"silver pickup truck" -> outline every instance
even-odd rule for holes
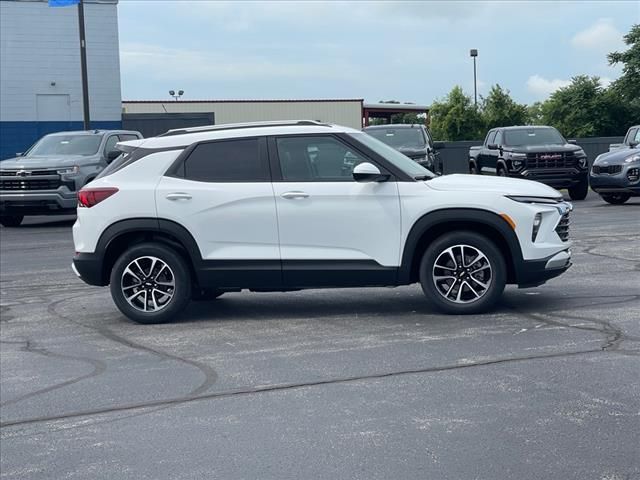
[[[622,143],[609,145],[609,152],[620,149],[620,148],[629,147],[633,144],[637,145],[640,144],[640,125],[636,125],[629,128]]]
[[[15,227],[20,225],[25,215],[50,215],[75,213],[77,191],[92,180],[112,161],[122,153],[114,148],[118,142],[143,138],[139,132],[120,130],[92,130],[88,131],[60,132],[46,135],[33,145],[28,151],[13,158],[0,161],[0,224],[6,227]]]

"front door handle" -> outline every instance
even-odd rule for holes
[[[308,198],[309,194],[305,192],[299,191],[289,191],[291,192],[286,192],[282,194],[281,195],[282,198],[287,199],[301,199]]]
[[[189,200],[193,198],[190,194],[182,192],[173,192],[175,193],[170,193],[166,195],[167,199],[172,201],[183,200]]]

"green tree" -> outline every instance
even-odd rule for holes
[[[477,140],[483,138],[484,131],[482,118],[480,112],[473,104],[471,97],[464,94],[463,89],[459,86],[455,86],[447,96],[442,100],[433,102],[430,112],[431,122],[431,130],[435,139],[452,141],[463,140]]]
[[[535,102],[527,107],[527,123],[533,125],[543,125],[544,123],[543,106],[543,102]]]
[[[543,123],[554,126],[567,137],[587,137],[603,135],[604,126],[611,123],[609,117],[610,113],[608,100],[598,77],[591,77],[584,75],[573,77],[571,84],[554,92],[541,106]]]
[[[632,26],[630,32],[624,36],[625,44],[630,47],[624,52],[612,52],[607,57],[610,65],[623,64],[623,74],[610,86],[615,90],[627,101],[640,101],[640,23]]]
[[[498,84],[492,86],[488,96],[482,99],[482,108],[481,113],[484,125],[487,130],[496,127],[516,125],[523,125],[528,123],[529,115],[526,106],[515,102],[511,97],[509,90],[505,90]]]

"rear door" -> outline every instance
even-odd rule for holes
[[[265,139],[253,137],[200,143],[184,152],[185,160],[169,175],[162,178],[156,190],[156,200],[159,217],[173,221],[185,227],[195,239],[204,262],[202,271],[210,285],[218,287],[271,288],[280,286],[281,274],[276,211]]]
[[[297,136],[271,138],[269,144],[274,176],[274,189],[277,207],[284,285],[291,288],[299,287],[367,285],[387,285],[395,282],[400,258],[400,205],[397,185],[393,178],[385,182],[357,183],[352,176],[353,168],[364,161],[376,164],[351,145],[334,135]]]

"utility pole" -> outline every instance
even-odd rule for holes
[[[83,118],[84,130],[90,130],[90,110],[88,84],[87,64],[86,45],[85,30],[84,11],[84,0],[79,0],[78,5],[79,32],[80,38],[81,69],[82,83],[83,109]]]
[[[476,59],[478,55],[478,50],[476,49],[471,49],[470,51],[470,55],[473,59],[474,73],[474,105],[477,109],[477,84],[476,63]]]

